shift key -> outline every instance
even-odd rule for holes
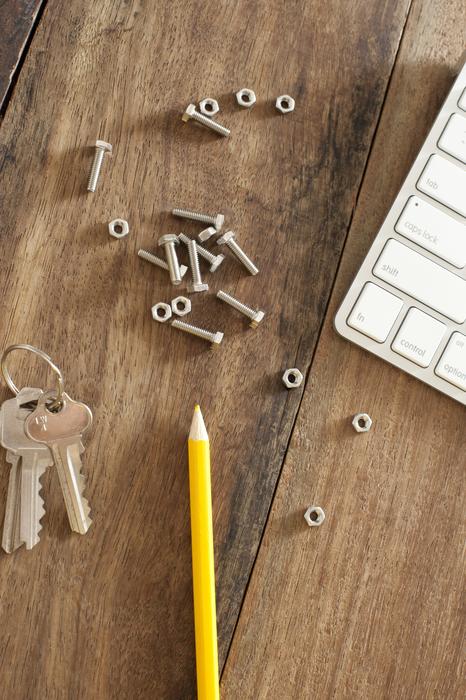
[[[374,275],[415,299],[460,324],[466,322],[466,281],[460,277],[406,246],[393,239],[389,239],[375,265],[373,271]]]

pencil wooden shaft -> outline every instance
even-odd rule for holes
[[[198,700],[219,700],[218,664],[214,561],[209,444],[208,440],[193,440],[188,440],[192,555],[194,610],[197,683]]]

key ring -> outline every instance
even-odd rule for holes
[[[6,364],[6,360],[9,354],[16,350],[23,350],[31,352],[35,354],[45,361],[56,375],[57,394],[53,405],[61,404],[64,391],[64,382],[62,374],[60,370],[46,353],[39,349],[29,344],[15,344],[6,348],[1,356],[0,365],[1,371],[7,385],[16,396],[19,392],[19,390],[12,379]]]

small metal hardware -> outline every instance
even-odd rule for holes
[[[217,231],[215,227],[211,226],[201,231],[198,235],[198,240],[202,242],[205,242],[217,233]]]
[[[216,296],[218,298],[231,306],[250,319],[250,327],[256,328],[260,322],[261,322],[265,315],[263,311],[253,309],[233,297],[229,294],[219,289]]]
[[[288,95],[282,95],[277,97],[275,105],[278,111],[284,114],[291,112],[295,109],[295,100]]]
[[[95,153],[94,157],[88,182],[87,190],[91,192],[95,192],[96,187],[105,153],[112,154],[112,145],[106,142],[97,139],[95,149]]]
[[[206,260],[210,265],[209,272],[214,272],[224,260],[225,256],[221,254],[217,255],[213,254],[201,245],[197,244],[197,249],[198,255]],[[182,232],[178,237],[187,247],[191,239]]]
[[[166,261],[151,253],[145,250],[140,249],[137,254],[141,258],[169,272],[169,267]],[[185,265],[182,264],[179,266],[181,278],[183,278],[189,268]]]
[[[358,413],[353,417],[352,424],[356,432],[361,433],[369,431],[372,425],[372,420],[367,413]]]
[[[128,222],[122,219],[116,219],[110,222],[109,222],[108,226],[109,234],[114,237],[119,239],[125,237],[129,232],[129,226]]]
[[[222,245],[226,244],[228,248],[232,251],[236,258],[244,265],[251,275],[256,275],[259,271],[258,269],[250,259],[239,246],[235,239],[235,233],[232,231],[228,231],[216,240],[217,244]]]
[[[191,300],[188,298],[183,296],[179,296],[171,301],[171,307],[174,314],[181,317],[186,315],[191,312]]]
[[[303,380],[303,375],[299,369],[295,368],[288,368],[284,373],[282,377],[282,381],[288,389],[298,388],[302,384]]]
[[[168,234],[161,237],[158,242],[158,246],[164,247],[170,278],[173,285],[179,285],[182,279],[180,269],[175,247],[179,243],[177,235],[172,234]]]
[[[194,104],[189,104],[184,113],[182,117],[182,121],[186,122],[192,119],[206,127],[225,137],[230,136],[230,130],[213,120],[197,111]]]
[[[190,263],[192,278],[192,284],[188,285],[187,288],[188,293],[193,293],[206,291],[210,288],[207,283],[203,283],[200,270],[197,245],[196,240],[190,239],[187,245]]]
[[[305,520],[310,527],[315,527],[320,526],[324,522],[325,518],[325,512],[321,507],[317,506],[309,506],[304,515]]]
[[[177,217],[197,221],[202,223],[206,223],[214,226],[217,232],[220,231],[224,223],[224,215],[222,214],[211,215],[198,212],[191,210],[176,208],[172,209],[172,214]]]
[[[204,115],[208,116],[212,116],[216,115],[219,111],[219,104],[215,99],[211,98],[205,98],[200,102],[199,106],[200,112]]]
[[[250,108],[254,105],[256,101],[256,97],[255,93],[251,89],[243,88],[236,93],[236,98],[238,105],[244,108]]]
[[[153,319],[160,322],[165,322],[172,317],[172,309],[170,305],[164,302],[160,302],[151,307],[151,311]]]
[[[218,345],[222,342],[224,334],[220,332],[211,332],[176,319],[171,322],[172,327],[174,327],[201,338],[209,342],[213,345]]]

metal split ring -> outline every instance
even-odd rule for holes
[[[56,406],[61,404],[63,400],[64,386],[64,382],[62,374],[60,370],[46,353],[39,349],[29,344],[16,344],[10,346],[5,349],[1,357],[0,364],[1,371],[7,385],[16,396],[19,392],[19,390],[13,381],[7,367],[6,361],[9,354],[14,351],[19,350],[29,351],[44,360],[52,370],[56,376],[56,395],[54,403]]]

